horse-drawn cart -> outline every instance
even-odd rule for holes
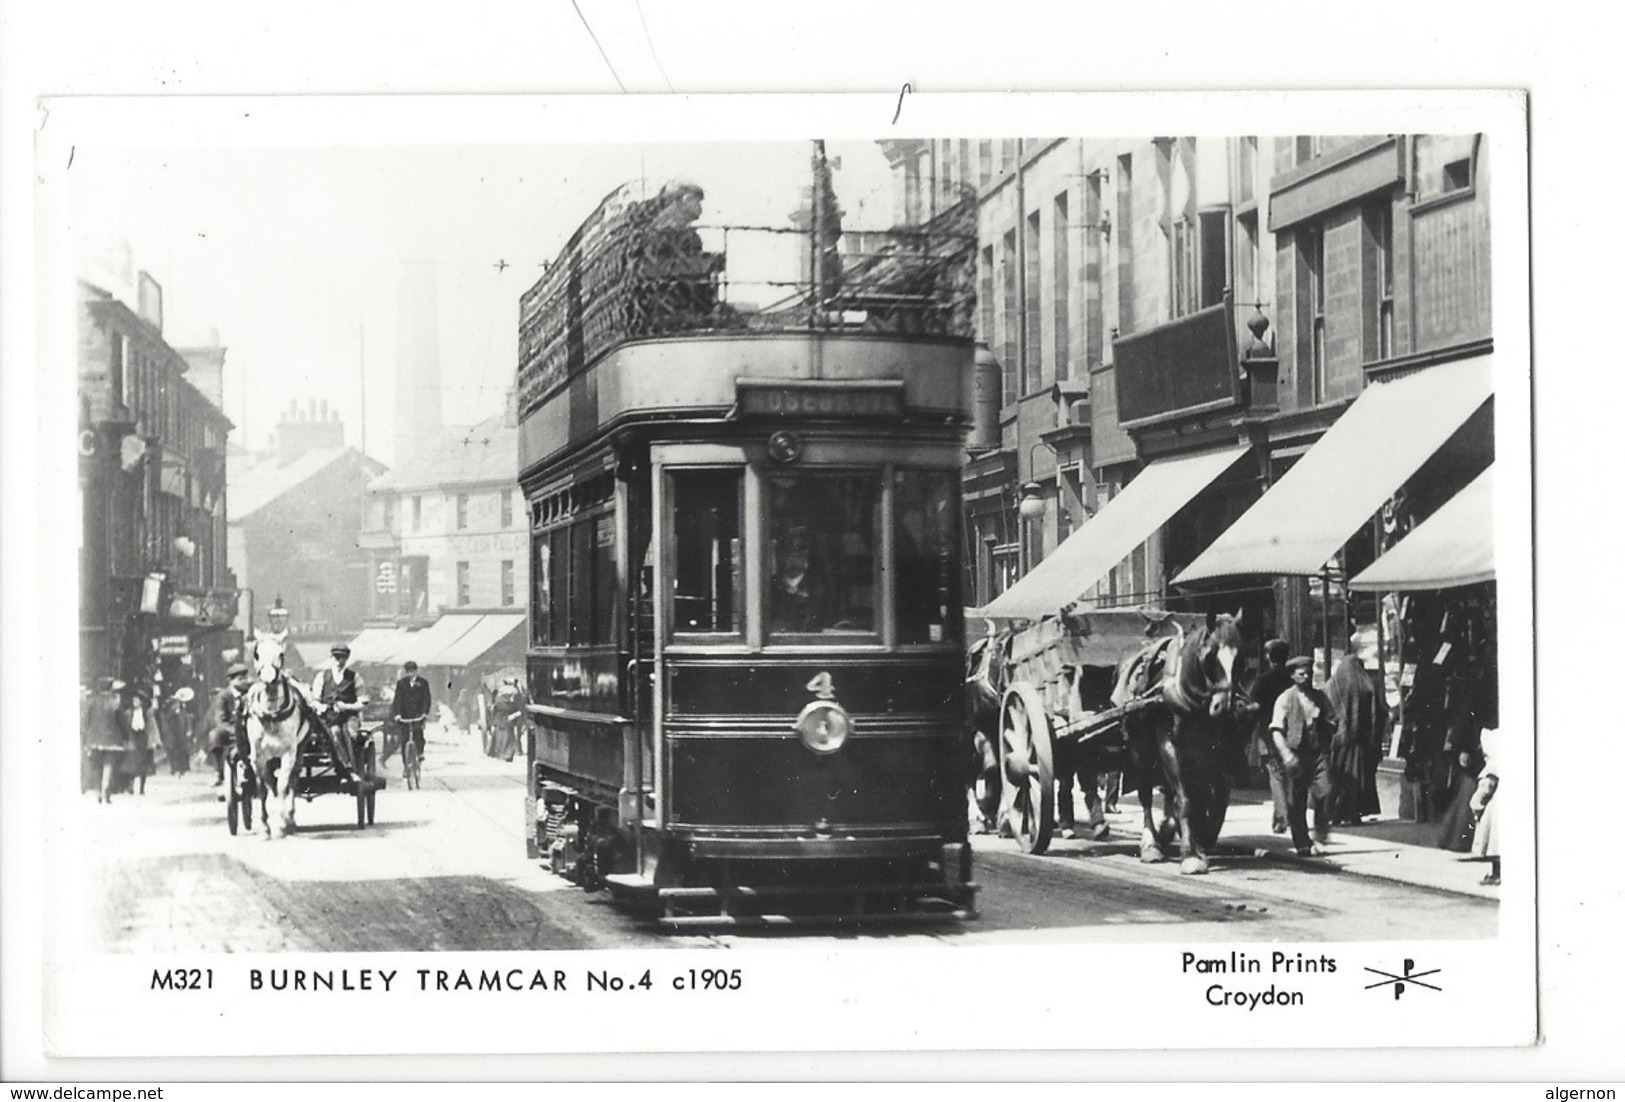
[[[335,755],[329,736],[318,730],[302,742],[298,754],[298,767],[294,782],[294,795],[308,802],[319,795],[340,794],[353,796],[356,803],[356,825],[358,829],[374,824],[377,791],[386,787],[388,782],[378,772],[378,728],[359,728],[352,742],[356,765],[354,771],[345,769]]]
[[[1070,785],[1075,773],[1088,785],[1100,773],[1122,771],[1125,789],[1138,787],[1151,839],[1142,835],[1142,854],[1169,841],[1170,825],[1153,829],[1149,805],[1153,783],[1168,788],[1170,757],[1184,765],[1175,769],[1199,852],[1213,845],[1228,806],[1229,788],[1219,754],[1187,735],[1176,752],[1171,737],[1175,719],[1164,682],[1191,643],[1207,644],[1211,635],[1207,616],[1130,608],[1077,611],[1041,620],[1019,630],[1005,629],[992,642],[980,675],[996,697],[996,750],[1002,790],[998,820],[1028,853],[1043,854],[1050,845],[1055,823],[1056,777]],[[1224,708],[1227,716],[1232,695],[1225,669]],[[1198,654],[1190,672],[1199,672],[1206,659]],[[1177,810],[1165,806],[1165,814],[1178,820]]]

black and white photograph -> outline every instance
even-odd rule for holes
[[[1089,1044],[1144,1045],[1132,1008],[1161,1005],[1218,1038],[1316,1037],[1330,1011],[1346,1045],[1524,1044],[1534,1040],[1529,428],[1523,115],[1517,99],[1443,95],[1419,108],[1350,97],[1232,132],[1190,99],[1095,115],[1055,103],[975,136],[792,137],[724,106],[705,140],[578,132],[518,107],[501,139],[444,140],[468,105],[340,103],[322,123],[298,100],[138,110],[55,103],[62,135],[43,155],[47,337],[74,362],[73,496],[54,539],[77,547],[79,739],[56,756],[46,1014],[66,1055],[114,1054],[155,1039],[98,1011],[108,984],[165,1011],[173,1054],[394,1052],[423,1014],[464,1018],[446,1052],[686,1046],[713,1020],[838,993],[854,1007],[810,1046],[909,1045],[898,1010],[953,998],[965,975],[1043,1010],[1045,966],[1155,976]],[[634,1002],[679,1020],[663,1037],[597,1035],[591,1008]],[[310,1010],[272,1042],[217,1020],[222,1006]],[[536,1037],[511,1010],[538,1003],[573,1018]],[[1032,1024],[1015,1015],[981,1043],[1020,1047]],[[1086,136],[1010,137],[1031,130],[1071,116]],[[330,1020],[368,1009],[338,1040]]]

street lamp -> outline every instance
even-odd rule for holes
[[[1045,516],[1047,508],[1040,483],[1034,481],[1028,481],[1022,485],[1018,508],[1018,514],[1020,518],[1020,533],[1019,548],[1021,560],[1021,573],[1024,577],[1033,568],[1030,523]]]

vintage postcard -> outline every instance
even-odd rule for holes
[[[1524,1046],[1536,1040],[1528,128],[1520,93],[1353,93],[856,97],[52,99],[37,141],[40,483],[54,503],[35,537],[61,616],[48,625],[47,697],[80,705],[46,713],[44,989],[47,1050],[63,1057],[1228,1048]]]

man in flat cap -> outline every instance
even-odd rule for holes
[[[342,767],[352,774],[356,772],[355,754],[353,748],[354,734],[367,699],[365,684],[358,671],[348,665],[351,651],[347,645],[340,643],[330,647],[332,662],[318,670],[312,683],[311,694],[318,703],[332,739],[334,753]]]
[[[246,736],[241,727],[244,699],[251,682],[251,671],[246,663],[239,661],[231,664],[227,670],[228,686],[217,691],[212,698],[208,715],[209,753],[214,762],[217,776],[214,787],[224,785],[226,753],[242,738],[245,743],[242,749],[246,751]],[[223,801],[226,797],[222,794],[219,799]]]
[[[1287,800],[1287,818],[1294,846],[1299,856],[1324,855],[1328,824],[1326,803],[1330,795],[1330,777],[1326,755],[1338,723],[1327,698],[1311,684],[1312,660],[1298,655],[1286,661],[1292,683],[1277,698],[1270,723],[1271,742],[1280,759]],[[1311,838],[1307,814],[1312,803],[1315,813],[1315,832]]]

